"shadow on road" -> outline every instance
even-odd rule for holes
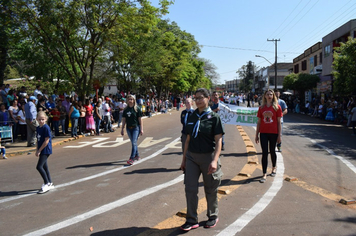
[[[0,190],[0,197],[16,196],[20,195],[24,195],[37,193],[39,189],[34,189],[30,190],[16,191],[1,192]]]
[[[106,230],[99,232],[92,233],[91,236],[110,236],[127,235],[134,236],[141,235],[168,236],[183,235],[189,232],[187,231],[182,231],[179,227],[167,229],[157,229],[145,227],[131,227],[129,228],[125,228],[110,230]],[[204,227],[202,226],[205,225],[205,221],[199,223],[200,227]]]
[[[161,155],[183,155],[183,153],[181,152],[172,152],[168,153],[164,153]]]
[[[339,222],[344,222],[356,224],[356,217],[348,217],[340,219],[338,219],[333,220]]]
[[[103,166],[113,166],[122,165],[126,165],[126,161],[116,161],[117,162],[113,162],[97,163],[91,164],[79,165],[68,167],[65,169],[69,169],[84,168],[98,167]],[[122,164],[120,164],[120,162],[124,163]]]
[[[181,170],[177,168],[175,169],[159,168],[150,168],[148,169],[142,169],[136,170],[129,172],[127,172],[123,173],[127,175],[134,174],[146,174],[157,173],[161,173],[172,172],[181,171]]]
[[[309,117],[298,117],[293,114],[293,118],[288,122],[284,123],[288,128],[283,130],[283,136],[298,136],[302,135],[306,137],[314,140],[321,145],[329,148],[339,155],[350,158],[356,160],[356,148],[355,144],[356,140],[356,137],[350,135],[352,131],[343,126],[332,124],[334,123],[329,123]],[[310,147],[316,147],[321,150],[320,148],[313,144],[309,144]]]

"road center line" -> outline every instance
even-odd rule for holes
[[[97,208],[82,214],[76,216],[66,220],[44,228],[24,235],[31,236],[44,235],[72,225],[81,222],[90,218],[109,211],[129,203],[137,200],[166,188],[183,181],[185,175],[181,174],[180,176],[170,181],[147,189],[125,197],[116,201],[109,203]]]
[[[124,166],[117,168],[103,172],[90,176],[80,179],[66,183],[60,184],[55,186],[55,189],[65,187],[79,183],[89,180],[107,175],[116,172],[120,171],[123,169],[130,167],[131,166]],[[151,159],[155,157],[166,150],[173,144],[177,142],[180,138],[177,138],[163,148],[159,150],[147,157],[143,158],[136,163],[141,163]],[[27,194],[21,195],[7,198],[0,200],[0,204],[3,203],[31,196],[33,195],[37,195],[37,192],[30,192]]]

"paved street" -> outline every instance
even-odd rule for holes
[[[0,160],[0,229],[1,235],[169,235],[179,235],[183,233],[177,228],[184,223],[185,204],[183,175],[180,170],[181,156],[179,112],[173,112],[144,119],[144,135],[139,138],[139,151],[142,159],[132,166],[127,166],[126,162],[131,152],[131,145],[126,134],[123,138],[118,131],[98,137],[89,136],[56,145],[49,159],[49,167],[56,189],[42,195],[35,194],[43,182],[36,168],[37,158],[24,149],[23,154],[18,153],[7,160]],[[216,227],[211,229],[198,228],[190,231],[188,235],[343,235],[347,236],[356,235],[356,205],[344,205],[338,202],[342,199],[348,200],[356,199],[356,138],[352,136],[349,129],[300,114],[288,114],[285,118],[282,149],[282,153],[278,153],[277,177],[268,177],[266,183],[262,184],[258,181],[261,176],[261,164],[254,164],[261,159],[261,149],[259,145],[250,146],[248,140],[254,140],[255,131],[253,127],[238,127],[226,124],[225,147],[221,159],[224,174],[219,199],[220,220]],[[206,207],[202,185],[199,192],[199,220],[202,226],[206,219]],[[293,181],[285,181],[288,176]]]

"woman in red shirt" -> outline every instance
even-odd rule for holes
[[[271,155],[272,165],[272,171],[271,175],[273,178],[276,174],[276,164],[277,158],[275,150],[276,148],[276,142],[281,143],[281,117],[283,116],[281,107],[278,105],[278,101],[276,96],[273,90],[269,89],[264,93],[263,98],[262,104],[259,108],[257,116],[258,118],[255,140],[256,143],[261,143],[262,153],[262,162],[263,176],[260,180],[261,183],[265,183],[267,175],[268,157],[268,146]]]

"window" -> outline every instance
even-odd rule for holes
[[[299,64],[295,64],[297,65],[294,65],[294,73],[299,73]]]
[[[320,64],[322,64],[322,52],[320,52],[319,61],[320,59]]]
[[[307,69],[307,61],[305,60],[303,61],[302,62],[302,71],[308,70]]]
[[[331,52],[331,48],[330,45],[328,45],[324,47],[324,57],[328,57],[329,56]]]
[[[318,66],[317,65],[317,55],[315,55],[314,58],[314,67]]]

